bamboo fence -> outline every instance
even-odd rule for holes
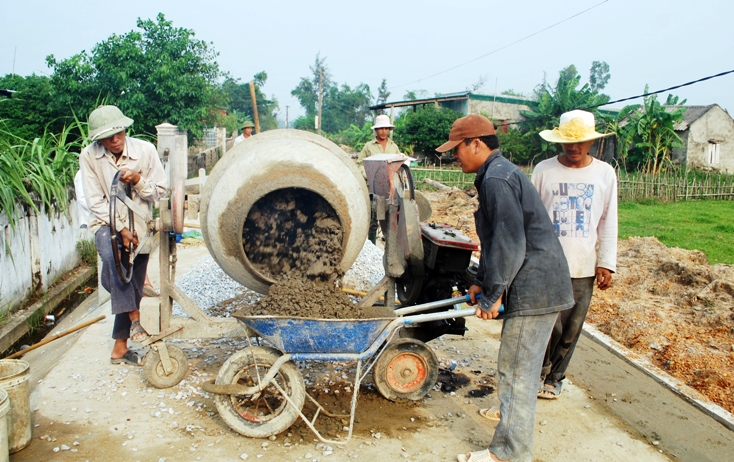
[[[657,174],[628,173],[617,169],[619,201],[634,201],[655,200],[667,202],[697,200],[734,200],[734,175],[712,172],[690,171],[673,171]],[[472,187],[475,178],[475,174],[465,174],[461,170],[453,168],[411,168],[417,189],[431,189],[422,180],[428,178],[448,186],[466,190]]]

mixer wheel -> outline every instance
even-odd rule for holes
[[[422,292],[423,286],[423,277],[408,277],[406,278],[400,278],[396,280],[396,290],[398,299],[404,307],[405,306],[414,304],[419,298]]]
[[[214,399],[220,416],[231,429],[245,436],[255,438],[264,438],[281,433],[292,425],[297,419],[305,401],[305,385],[301,372],[291,360],[282,365],[273,380],[284,390],[295,406],[291,406],[272,383],[260,393],[252,395],[215,395]],[[250,347],[235,353],[223,364],[216,378],[215,384],[238,384],[248,387],[255,386],[260,378],[264,378],[270,368],[281,354],[275,349],[263,347]]]
[[[166,344],[166,348],[172,364],[172,370],[170,374],[166,374],[159,352],[152,348],[145,356],[143,362],[143,370],[144,376],[149,383],[157,388],[169,388],[174,386],[182,380],[186,373],[188,367],[186,354],[178,347],[170,344]]]
[[[400,399],[419,400],[431,389],[438,379],[438,361],[433,351],[425,344],[418,340],[410,338],[401,338],[386,348],[374,365],[373,380],[380,394],[388,400],[395,401]]]

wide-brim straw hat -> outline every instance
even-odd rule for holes
[[[581,110],[572,110],[561,115],[558,127],[551,130],[543,130],[539,134],[544,140],[555,143],[569,144],[570,143],[579,143],[594,140],[611,135],[611,133],[604,134],[596,132],[596,127],[594,115],[589,112]]]
[[[374,129],[383,128],[388,128],[393,129],[395,128],[393,124],[391,124],[389,116],[385,115],[378,115],[375,119],[375,124],[371,127],[374,131]]]

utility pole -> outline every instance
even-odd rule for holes
[[[260,134],[260,129],[256,97],[254,82],[252,79],[249,83],[251,97],[252,101],[254,121],[256,134]]]
[[[286,107],[286,111],[285,128],[287,129],[289,128],[289,124],[288,111],[289,106],[287,104]]]
[[[321,130],[322,122],[321,124],[322,116],[322,87],[323,71],[319,69],[319,86],[318,105],[317,128],[318,135],[321,135]]]
[[[17,45],[14,50],[13,65],[12,71],[12,75],[15,76],[15,67],[17,51]]]

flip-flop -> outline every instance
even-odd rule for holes
[[[546,380],[542,387],[538,393],[538,398],[545,399],[553,400],[558,398],[562,391],[562,381],[558,381]]]
[[[494,462],[489,450],[485,449],[486,450],[471,452],[469,453],[469,457],[467,457],[466,453],[458,454],[457,459],[458,462]]]
[[[479,414],[483,417],[491,421],[496,421],[497,423],[500,419],[500,410],[494,407],[488,409],[484,408],[479,410]]]
[[[156,297],[160,296],[160,291],[155,289],[151,286],[144,286],[143,295],[147,297]]]
[[[150,337],[150,336],[141,325],[139,320],[137,321],[133,321],[131,325],[130,332],[130,339],[134,341],[141,341],[146,339]]]
[[[126,364],[138,366],[142,364],[142,361],[139,355],[135,351],[129,350],[120,358],[109,358],[112,365]]]

